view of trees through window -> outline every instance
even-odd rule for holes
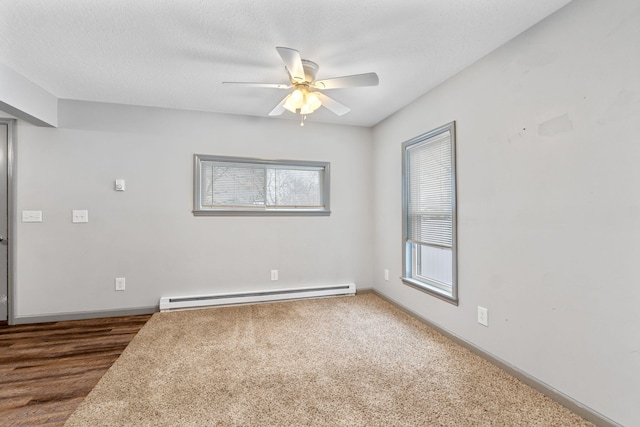
[[[321,188],[320,174],[320,170],[280,169],[267,169],[267,204],[270,206],[313,206],[317,207],[321,206],[321,196],[320,192]]]

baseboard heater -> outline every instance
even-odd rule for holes
[[[348,284],[303,288],[286,289],[263,291],[257,291],[191,296],[169,297],[160,297],[160,311],[166,311],[228,305],[247,304],[261,302],[277,301],[331,296],[348,295],[355,295],[356,287],[354,283]]]

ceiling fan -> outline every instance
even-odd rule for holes
[[[323,90],[378,85],[379,81],[377,74],[372,72],[368,73],[316,80],[316,77],[319,67],[316,63],[301,58],[299,51],[285,47],[275,47],[284,63],[289,76],[290,84],[241,82],[223,82],[223,84],[260,88],[295,89],[281,100],[269,114],[269,116],[279,116],[286,110],[300,114],[302,118],[301,124],[303,127],[306,116],[323,106],[339,116],[345,115],[351,109],[321,92]]]

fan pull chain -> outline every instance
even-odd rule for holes
[[[301,119],[300,126],[304,126],[304,120],[305,122],[307,115],[306,117],[306,113],[305,115],[301,115]]]

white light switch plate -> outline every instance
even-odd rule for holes
[[[115,181],[115,185],[114,187],[116,191],[125,191],[126,189],[126,184],[124,179],[116,179]]]
[[[43,220],[42,211],[22,211],[22,222],[42,222]]]
[[[88,223],[88,210],[73,210],[72,213],[72,222],[75,223]]]

